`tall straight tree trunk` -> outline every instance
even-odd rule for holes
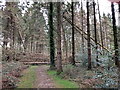
[[[118,12],[119,10],[118,15],[118,35],[119,39],[118,37],[119,49],[119,56],[120,56],[120,2],[118,5]],[[120,57],[119,57],[119,61],[120,61]]]
[[[63,27],[63,24],[62,26],[63,38],[64,42],[63,47],[64,50],[65,48],[66,61],[68,58],[68,48],[67,44],[65,31]]]
[[[91,50],[90,37],[90,31],[89,18],[89,1],[87,0],[87,40],[88,52],[88,70],[92,69],[91,68]]]
[[[114,43],[115,57],[115,65],[119,66],[119,60],[118,62],[119,59],[118,58],[119,54],[118,49],[118,45],[117,32],[116,22],[115,15],[114,4],[112,2],[111,5],[112,16],[113,30],[114,39]]]
[[[81,22],[82,28],[81,26],[82,34],[82,51],[84,55],[84,36],[83,29],[84,29],[83,26],[84,28],[83,23],[83,4],[81,0]]]
[[[97,66],[99,66],[98,61],[98,50],[97,39],[97,35],[96,22],[96,18],[95,5],[95,1],[93,1],[93,5],[94,15],[94,30],[95,38],[96,50],[96,58]]]
[[[99,19],[100,25],[100,34],[101,38],[100,36],[101,40],[102,48],[104,46],[103,39],[103,33],[102,28],[101,17],[100,13],[99,4],[98,0],[97,0],[98,8]],[[104,55],[104,51],[103,50],[105,49],[102,49]]]
[[[33,50],[33,34],[31,37],[31,50],[30,48],[32,54]]]
[[[53,4],[54,3],[50,2],[50,6],[49,15],[49,32],[50,42],[49,40],[50,46],[50,69],[55,69],[55,49],[54,40],[54,36],[53,29],[54,31],[53,22]]]
[[[72,7],[71,5],[72,13],[72,63],[71,61],[72,65],[75,65],[75,46],[74,33],[74,2],[72,2]]]
[[[59,74],[63,71],[62,68],[62,57],[61,44],[61,2],[57,2],[57,74]]]
[[[119,47],[118,45],[119,49],[119,64],[120,64],[120,2],[118,5],[118,12],[119,10],[118,15],[118,43]],[[118,88],[120,88],[120,65],[119,65],[118,70]]]

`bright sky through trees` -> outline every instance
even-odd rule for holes
[[[102,16],[104,12],[105,13],[107,14],[110,13],[111,15],[111,2],[109,1],[113,1],[116,2],[120,1],[120,0],[98,0],[99,4],[100,4],[100,11]],[[22,5],[22,2],[25,2],[30,1],[32,4],[32,1],[37,1],[35,0],[6,0],[9,1],[20,1]],[[115,3],[115,9],[116,15],[116,19],[118,19],[117,16],[118,18],[118,13],[117,15],[118,9],[117,11],[118,7],[117,3]],[[3,2],[1,3],[0,4],[0,5],[4,5],[5,4],[5,0],[0,0],[0,2]],[[84,4],[85,5],[83,5],[85,9],[86,7],[86,0],[83,0]],[[66,0],[70,2],[72,0]],[[80,1],[82,0],[78,0],[76,1]],[[97,0],[95,0],[96,1],[97,3]],[[118,26],[118,21],[117,24]],[[39,1],[40,0],[38,0],[38,1]],[[53,1],[54,1],[55,0],[53,0]]]

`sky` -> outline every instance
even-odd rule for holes
[[[98,0],[100,8],[100,12],[102,16],[104,11],[105,15],[106,14],[110,13],[111,15],[111,2],[108,0]],[[118,13],[117,9],[118,7],[116,3],[115,4],[115,9],[116,15],[116,19],[118,19],[118,14],[117,11]],[[82,0],[84,3],[83,4],[83,5],[86,10],[86,0]],[[29,0],[19,0],[20,2],[27,1],[31,1]],[[4,3],[0,3],[0,4],[4,4],[5,0],[0,0],[0,1]],[[19,1],[17,0],[6,0],[9,1]],[[41,0],[32,0],[35,1],[43,1]],[[42,0],[45,1],[50,1],[52,0]],[[64,0],[67,1],[71,2],[71,0]],[[54,0],[52,1],[57,1],[58,0]],[[81,1],[81,0],[77,0],[77,1]],[[98,1],[96,0],[95,0],[96,2]],[[120,1],[120,0],[117,0],[119,1]],[[118,23],[117,22],[117,24],[118,24]]]
[[[101,15],[103,15],[103,12],[106,14],[110,13],[111,15],[111,2],[110,2],[107,0],[98,0],[99,4],[100,8]],[[116,23],[118,26],[118,12],[117,14],[118,10],[117,12],[118,6],[115,2],[115,6],[116,18]],[[4,5],[5,4],[5,0],[0,0],[0,5]],[[84,1],[84,5],[83,5],[86,10],[86,2],[85,1],[87,0],[83,0]],[[9,1],[19,1],[17,0],[6,0]],[[21,1],[31,1],[29,0],[18,0]],[[71,0],[67,0],[65,1],[69,1]],[[38,0],[33,0],[36,1]],[[80,1],[82,0],[80,0],[78,0]],[[96,1],[98,1],[96,0],[94,0]],[[45,1],[46,0],[44,0],[44,1]],[[51,0],[49,0],[49,1],[50,1]]]

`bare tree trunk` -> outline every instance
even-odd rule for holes
[[[88,70],[91,70],[91,50],[90,37],[90,31],[89,18],[89,1],[87,0],[87,40],[88,52]]]
[[[102,47],[103,47],[104,46],[103,39],[103,33],[102,28],[101,17],[100,13],[99,4],[98,0],[97,0],[98,6],[98,11],[99,17],[100,27],[100,31],[101,41]],[[103,50],[105,49],[102,48],[102,49],[104,55],[104,51]]]
[[[57,2],[57,74],[59,74],[63,71],[62,68],[62,57],[61,44],[61,2]]]
[[[97,35],[96,22],[96,17],[95,12],[96,14],[95,9],[95,2],[93,0],[93,4],[94,14],[94,30],[95,38],[96,50],[96,58],[97,66],[99,66],[98,61],[98,48],[97,41],[98,43],[97,39]]]
[[[62,26],[63,38],[64,44],[63,45],[63,49],[65,49],[66,59],[67,61],[68,57],[68,48],[66,38],[65,30],[63,28],[63,24]]]
[[[114,5],[115,4],[111,3],[111,8],[112,14],[112,18],[113,22],[112,20],[113,26],[113,31],[114,39],[114,43],[115,57],[115,65],[119,66],[119,60],[118,62],[119,59],[118,58],[119,54],[118,49],[118,45],[117,32],[116,22],[115,15]]]
[[[119,9],[118,7],[119,10],[118,15],[118,43],[119,47],[118,45],[119,49],[119,64],[120,64],[120,4],[118,4]],[[118,88],[120,88],[120,65],[119,65],[118,70]]]
[[[81,0],[81,19],[82,17],[81,21],[82,29],[81,27],[82,33],[82,51],[84,55],[84,39],[83,35],[84,37],[83,29],[84,25],[83,27],[83,4]]]
[[[53,4],[54,3],[50,2],[50,6],[49,15],[49,32],[50,42],[49,40],[50,46],[50,69],[55,69],[55,50],[54,39],[54,35],[53,30],[54,32],[53,21]]]
[[[31,37],[31,54],[33,51],[33,34]]]
[[[72,1],[72,7],[71,5],[72,11],[72,63],[71,61],[72,65],[75,65],[75,46],[74,33],[74,3]]]

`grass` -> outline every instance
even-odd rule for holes
[[[18,85],[18,88],[34,88],[34,84],[36,77],[36,70],[37,66],[31,66],[26,70],[25,71],[23,77],[22,76]]]
[[[79,85],[78,87],[77,83],[67,80],[62,79],[60,76],[56,75],[56,71],[50,70],[52,71],[48,71],[48,75],[50,75],[53,79],[56,86],[56,88],[79,88]]]

